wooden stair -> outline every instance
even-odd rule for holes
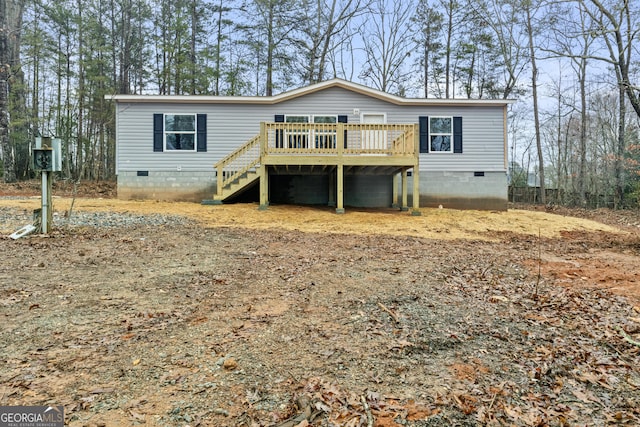
[[[242,146],[216,164],[215,168],[217,172],[217,190],[212,201],[215,204],[220,204],[246,189],[260,179],[259,171],[260,163],[260,138],[258,134]]]
[[[214,202],[219,202],[221,203],[230,198],[236,195],[246,189],[255,182],[259,180],[259,175],[257,171],[247,171],[233,181],[223,186],[222,190],[222,194],[215,194],[213,197]]]

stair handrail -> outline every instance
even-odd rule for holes
[[[215,164],[214,167],[217,173],[217,194],[221,195],[224,187],[236,180],[252,169],[254,169],[260,164],[260,135],[256,135],[240,147]]]
[[[398,129],[402,129],[401,133],[392,140],[390,147],[391,153],[414,154],[414,143],[413,143],[415,128],[413,125],[398,125]]]

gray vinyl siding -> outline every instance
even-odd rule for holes
[[[155,172],[181,171],[190,172],[202,172],[211,171],[215,163],[259,133],[259,122],[264,121],[274,121],[274,114],[304,114],[347,115],[349,123],[358,123],[361,116],[353,114],[356,108],[361,113],[386,113],[388,123],[418,123],[418,116],[461,116],[463,120],[463,154],[444,153],[420,154],[420,171],[466,171],[505,172],[504,149],[503,106],[471,106],[467,107],[451,106],[401,106],[338,87],[331,87],[323,90],[271,105],[257,104],[218,104],[136,103],[119,102],[117,106],[117,143],[116,162],[118,172],[150,171]],[[207,114],[207,152],[153,152],[153,113]]]

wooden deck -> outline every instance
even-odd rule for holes
[[[394,176],[394,203],[407,210],[407,171],[413,170],[413,195],[419,195],[419,144],[417,124],[345,124],[341,123],[323,124],[261,122],[260,133],[237,150],[215,165],[217,173],[217,192],[213,199],[221,202],[259,179],[260,183],[260,207],[265,210],[269,204],[268,173],[291,173],[295,171],[303,174],[322,173],[335,177],[330,189],[330,202],[335,202],[336,212],[344,213],[344,174],[349,171],[361,173]],[[413,214],[419,214],[419,196],[413,198]],[[398,200],[398,179],[402,180],[402,205]]]

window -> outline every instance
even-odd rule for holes
[[[285,122],[288,123],[309,123],[309,116],[286,116],[285,118]]]
[[[300,129],[288,129],[286,133],[286,140],[289,148],[335,148],[335,129],[319,129],[313,130],[302,128]],[[287,115],[283,118],[285,123],[299,123],[330,124],[334,124],[338,122],[338,116],[334,115]],[[313,141],[310,146],[309,141]]]
[[[420,153],[463,153],[462,117],[419,116],[419,129]]]
[[[288,148],[308,148],[308,138],[309,134],[308,130],[304,129],[288,129],[287,134]],[[309,116],[289,115],[285,117],[285,123],[309,123]]]
[[[196,131],[196,117],[192,114],[187,115],[165,114],[164,119],[165,151],[177,150],[194,151],[195,149]]]
[[[154,114],[154,143],[153,148],[155,152],[169,151],[206,152],[207,150],[206,132],[207,128],[206,119],[206,114]]]
[[[337,116],[313,116],[313,122],[316,123],[328,123],[333,124],[337,123]]]
[[[318,148],[335,148],[336,139],[335,130],[333,129],[316,129],[314,133],[315,147]],[[337,116],[321,116],[313,116],[313,122],[317,124],[337,124]]]
[[[429,152],[452,152],[452,117],[429,117]]]

